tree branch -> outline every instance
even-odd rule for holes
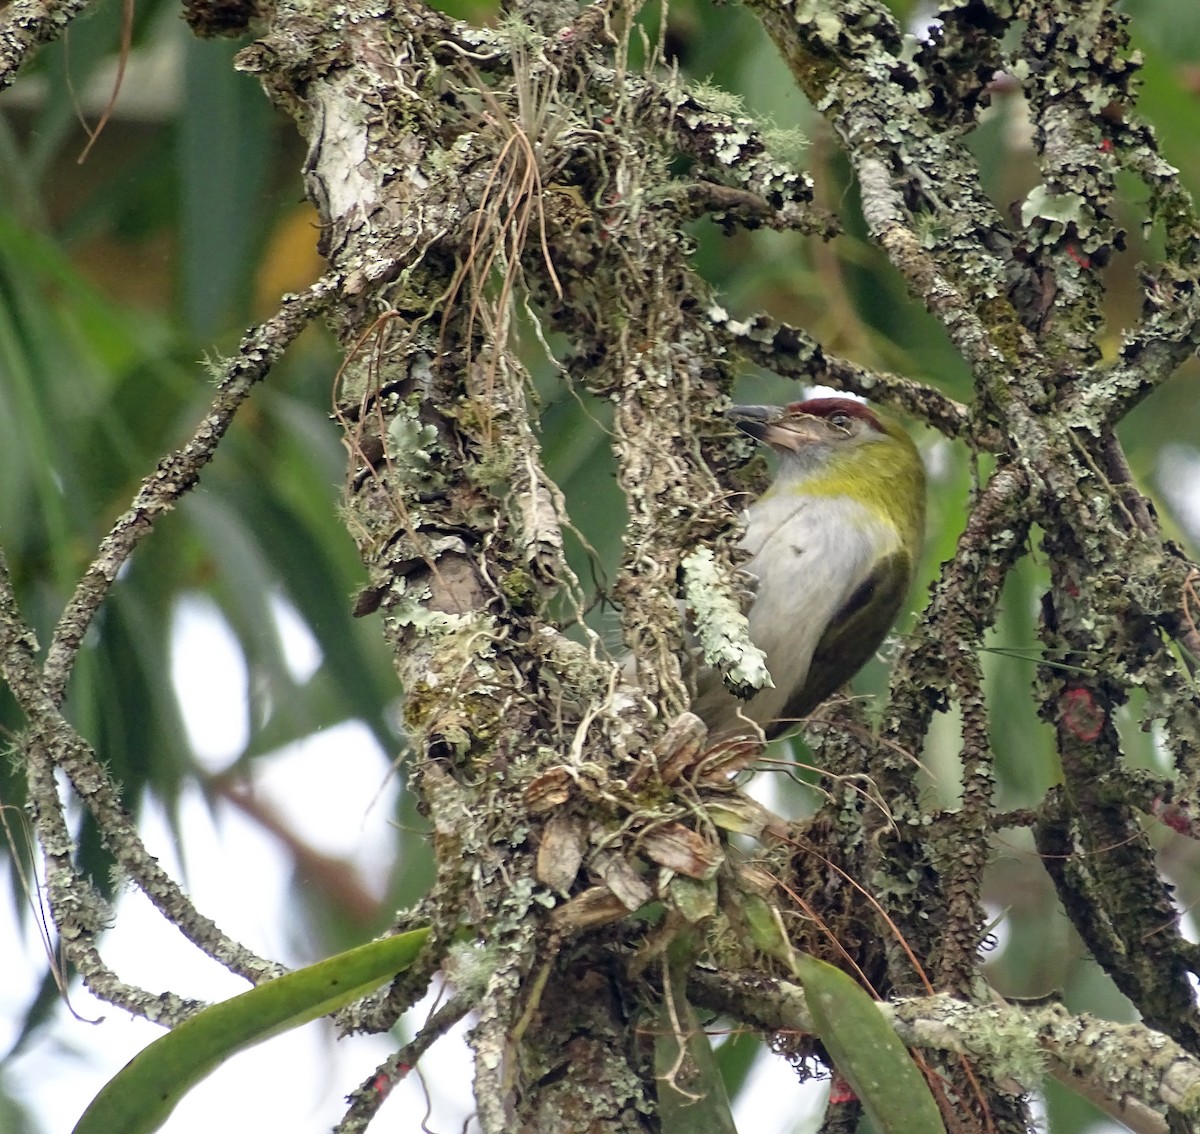
[[[862,395],[880,404],[892,407],[937,429],[948,437],[970,441],[975,446],[986,449],[998,449],[1002,443],[996,433],[972,421],[970,409],[930,386],[901,376],[867,369],[846,360],[826,354],[821,344],[805,330],[775,320],[764,314],[756,314],[745,320],[735,320],[719,305],[709,310],[709,317],[720,339],[753,362],[784,377],[811,384],[829,385]]]
[[[13,83],[26,60],[35,49],[60,37],[74,18],[87,9],[95,0],[13,0],[0,9],[0,91]]]
[[[1073,1080],[1081,1079],[1108,1101],[1110,1112],[1127,1122],[1122,1109],[1131,1097],[1152,1113],[1167,1110],[1190,1122],[1200,1121],[1200,1061],[1179,1045],[1142,1024],[1119,1024],[1085,1014],[1070,1014],[1059,1004],[1025,1006],[1003,1002],[975,1005],[945,994],[876,1004],[882,1014],[908,1046],[966,1055],[994,1080],[1013,1082],[1019,1091],[1037,1091],[1046,1067],[1067,1072],[1064,1082],[1078,1090]],[[769,1031],[816,1031],[801,987],[781,980],[723,974],[697,969],[689,976],[688,991],[697,1004]],[[1134,1117],[1147,1122],[1150,1116],[1139,1111]]]
[[[201,470],[210,461],[239,408],[257,382],[262,380],[296,337],[337,292],[337,279],[327,275],[299,295],[286,296],[278,314],[245,334],[234,356],[224,362],[216,396],[188,444],[160,460],[154,472],[144,479],[128,510],[115,522],[61,614],[43,667],[48,695],[55,705],[61,701],[82,639],[121,568],[138,544],[151,532],[159,516],[168,511],[197,483]]]
[[[85,806],[93,813],[104,844],[122,868],[160,912],[192,943],[233,972],[256,984],[286,971],[277,964],[261,958],[223,933],[210,919],[201,916],[179,886],[147,851],[110,778],[93,751],[57,710],[55,697],[49,692],[34,659],[34,637],[19,615],[5,559],[0,555],[0,672],[30,724],[22,748],[32,791],[40,791],[36,811],[48,818],[62,811],[51,771],[61,768]],[[73,900],[60,891],[57,905],[53,888],[51,907],[61,934],[66,935],[59,919],[67,906],[88,904],[87,900]],[[59,848],[60,843],[43,841],[43,846]]]

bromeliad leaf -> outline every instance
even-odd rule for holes
[[[425,928],[367,943],[286,975],[203,1010],[148,1046],[103,1087],[76,1125],[72,1134],[150,1134],[161,1127],[185,1093],[234,1054],[264,1040],[351,1004],[397,973],[411,967],[430,931]]]
[[[936,1101],[909,1054],[870,996],[846,973],[805,953],[794,955],[794,967],[803,985],[807,1004],[820,1037],[840,1073],[850,1083],[879,1134],[913,1134],[916,1130],[932,1134],[945,1130]]]
[[[716,1057],[702,1023],[686,996],[687,975],[693,961],[683,950],[673,948],[667,971],[663,1002],[658,1012],[655,1048],[655,1074],[662,1134],[737,1134],[728,1096]]]

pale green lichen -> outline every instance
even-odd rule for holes
[[[389,609],[386,622],[395,628],[409,626],[425,634],[438,634],[464,629],[473,622],[473,616],[466,614],[449,613],[429,609],[425,604],[432,596],[431,587],[409,588],[405,584],[405,594]],[[397,583],[397,591],[403,583]]]
[[[711,549],[700,546],[681,561],[684,577],[684,597],[693,618],[693,628],[702,650],[705,661],[723,674],[731,688],[747,693],[774,686],[766,665],[766,655],[750,641],[748,621],[729,592]]]
[[[1035,1084],[1041,1082],[1046,1070],[1046,1056],[1035,1033],[1031,1032],[1026,1021],[1016,1014],[996,1011],[991,1013],[979,1012],[970,1039],[972,1053],[989,1060],[997,1078],[1011,1078],[1022,1084]]]
[[[387,432],[389,443],[388,454],[393,470],[406,478],[414,477],[429,478],[433,472],[433,449],[438,440],[436,428],[419,420],[415,415],[399,413],[388,423]]]
[[[689,92],[697,101],[712,112],[730,117],[745,117],[744,100],[738,95],[727,91],[708,80],[694,82],[688,86]]]
[[[773,154],[779,161],[792,165],[799,165],[802,160],[809,145],[809,138],[803,131],[795,127],[785,128],[768,125],[762,131],[763,137]],[[797,173],[797,177],[803,176]]]
[[[1083,197],[1074,193],[1053,193],[1043,185],[1037,185],[1030,191],[1021,207],[1022,224],[1028,227],[1036,217],[1061,224],[1074,223],[1078,226],[1094,223],[1094,214]]]

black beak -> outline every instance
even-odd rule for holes
[[[725,416],[746,434],[758,440],[762,440],[766,427],[779,418],[782,412],[781,407],[769,405],[735,405],[725,410]]]

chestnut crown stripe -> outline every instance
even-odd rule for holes
[[[791,403],[785,408],[788,414],[805,414],[818,417],[826,418],[836,413],[840,413],[863,420],[877,430],[883,432],[880,420],[870,407],[852,399],[836,397],[822,397]]]

